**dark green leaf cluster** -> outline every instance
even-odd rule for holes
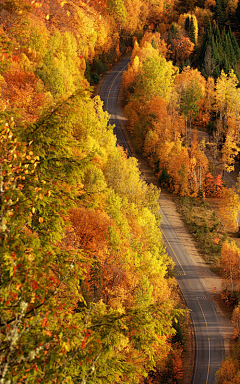
[[[190,17],[188,16],[185,21],[185,30],[188,32],[190,40],[195,44],[196,44],[195,34],[195,30],[193,17]]]
[[[216,0],[216,5],[214,15],[216,22],[220,29],[223,29],[227,22],[228,17],[227,12],[227,10],[228,0]]]
[[[222,69],[227,75],[232,68],[238,77],[237,70],[237,65],[240,59],[240,50],[237,41],[230,28],[229,28],[227,32],[225,28],[220,32],[219,26],[209,25],[208,29],[207,29],[204,42],[202,46],[200,57],[200,66],[202,70],[202,74],[207,77],[210,76],[216,78],[220,77]]]

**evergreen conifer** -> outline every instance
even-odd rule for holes
[[[195,44],[196,44],[195,33],[195,29],[194,24],[193,17],[191,17],[189,27],[189,36],[191,41]]]

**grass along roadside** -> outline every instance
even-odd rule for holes
[[[223,277],[223,275],[220,267],[221,255],[221,249],[223,244],[226,240],[231,238],[233,240],[239,245],[239,240],[234,233],[228,232],[226,230],[219,219],[217,215],[219,199],[207,198],[203,199],[184,197],[175,197],[174,199],[179,213],[181,216],[188,230],[194,238],[198,249],[205,262],[216,275]]]

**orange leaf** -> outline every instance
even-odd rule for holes
[[[34,289],[38,289],[39,287],[37,281],[33,280],[32,281],[32,288]]]
[[[46,319],[45,317],[42,323],[42,327],[44,328],[47,321],[47,317]]]

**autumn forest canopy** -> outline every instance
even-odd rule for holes
[[[240,71],[239,29],[240,5],[234,0],[198,1],[166,0],[5,0],[0,3],[0,257],[0,383],[79,383],[83,384],[126,383],[183,383],[184,360],[188,315],[183,309],[174,275],[174,266],[163,246],[158,202],[160,190],[142,180],[136,159],[128,156],[116,143],[116,138],[99,96],[95,96],[94,88],[104,74],[125,55],[129,55],[130,63],[123,75],[122,89],[129,131],[135,148],[147,158],[162,185],[176,195],[194,197],[222,197],[225,204],[232,204],[232,215],[221,217],[234,232],[239,229],[238,214],[240,203],[236,190],[226,190],[221,174],[232,171],[239,151],[240,97],[239,89]],[[229,268],[228,256],[234,248],[235,260],[240,260],[240,252],[230,242],[222,241],[222,267]],[[194,133],[196,126],[209,134],[212,161],[206,156],[206,143],[199,141]],[[236,287],[239,274],[233,277],[230,270],[227,281]]]

